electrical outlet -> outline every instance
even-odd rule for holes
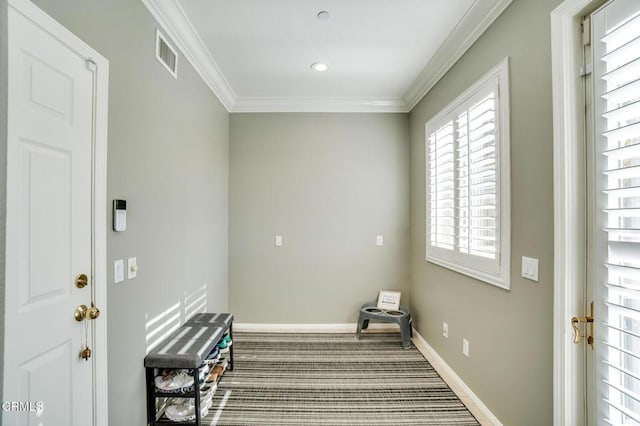
[[[278,247],[279,247],[283,245],[283,239],[281,235],[276,235],[275,238],[275,246]]]
[[[469,342],[465,339],[463,337],[463,345],[462,350],[463,354],[467,357],[469,357]]]
[[[384,242],[384,238],[383,235],[377,235],[376,240],[376,245],[379,246],[383,246]]]
[[[445,322],[443,322],[442,325],[442,331],[443,337],[448,338],[448,324]]]

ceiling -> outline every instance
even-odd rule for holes
[[[195,68],[227,109],[231,112],[277,111],[408,112],[421,99],[509,4],[512,0],[176,0],[142,0],[159,22],[163,31]],[[316,62],[326,63],[330,69],[324,72],[313,71],[310,66]],[[317,14],[322,11],[328,12],[330,19],[320,20]]]

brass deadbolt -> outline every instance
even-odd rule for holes
[[[88,282],[88,278],[86,274],[79,274],[75,279],[75,283],[76,287],[81,289],[87,286]]]

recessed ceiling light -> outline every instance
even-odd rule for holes
[[[329,20],[330,17],[329,12],[325,11],[321,11],[317,14],[317,18],[321,21],[325,21]]]
[[[326,64],[317,62],[312,64],[311,67],[314,71],[323,72],[328,70],[328,66]]]

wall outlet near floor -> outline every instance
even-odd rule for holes
[[[463,343],[462,350],[463,354],[467,357],[469,357],[469,344],[468,340],[467,340],[463,338]]]
[[[379,246],[383,246],[384,242],[384,240],[383,235],[377,235],[376,240],[376,245]]]
[[[278,247],[279,247],[283,245],[283,239],[281,235],[276,235],[275,238],[275,246]]]
[[[442,333],[443,337],[448,338],[448,324],[445,322],[443,322],[442,325]]]

